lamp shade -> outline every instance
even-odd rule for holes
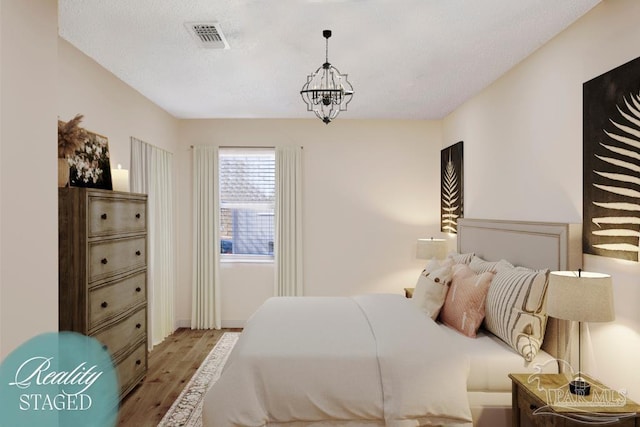
[[[447,242],[443,239],[435,239],[432,238],[428,239],[418,239],[417,244],[417,252],[416,257],[419,259],[443,259],[446,257],[447,247]]]
[[[547,315],[560,319],[584,322],[604,322],[613,321],[615,317],[613,300],[612,281],[610,275],[589,272],[567,271],[555,271],[550,273],[547,297]]]

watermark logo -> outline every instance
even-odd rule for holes
[[[42,334],[30,340],[11,353],[0,366],[0,426],[31,425],[42,427],[62,425],[72,427],[76,426],[97,425],[108,427],[114,426],[117,420],[118,398],[118,382],[112,359],[97,340],[83,335],[70,332]]]
[[[25,392],[20,395],[19,410],[88,410],[92,404],[92,397],[86,392],[104,372],[97,370],[97,366],[93,365],[87,368],[85,362],[80,363],[73,370],[57,372],[51,368],[54,357],[35,356],[28,359],[18,367],[15,374],[14,381],[7,384],[11,386],[15,386]],[[60,392],[53,396],[45,393],[30,393],[29,388],[37,389],[47,385],[57,385]]]
[[[569,363],[563,360],[554,360],[535,367],[536,372],[528,376],[528,383],[533,384],[537,391],[543,396],[547,405],[538,408],[533,411],[533,415],[541,415],[562,417],[587,424],[598,425],[615,423],[627,418],[636,416],[635,412],[624,412],[627,401],[626,391],[609,389],[601,386],[596,382],[589,384],[590,380],[582,377],[574,371]],[[548,382],[543,374],[544,366],[549,363],[557,363],[564,368],[566,381],[556,382]]]

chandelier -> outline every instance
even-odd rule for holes
[[[338,69],[331,65],[328,60],[328,40],[331,36],[331,30],[324,30],[323,35],[326,40],[326,61],[316,71],[307,76],[307,80],[300,92],[303,100],[307,106],[307,111],[312,111],[326,124],[330,123],[333,119],[337,117],[340,111],[347,111],[347,104],[351,101],[354,92],[351,84],[347,79],[347,74],[341,74]]]

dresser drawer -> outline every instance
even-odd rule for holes
[[[89,325],[88,329],[92,330],[99,326],[104,322],[119,315],[121,313],[146,301],[146,271],[142,271],[136,274],[117,281],[107,283],[103,285],[90,288],[89,293]]]
[[[128,317],[117,322],[105,329],[100,331],[92,335],[102,343],[115,359],[130,345],[135,342],[142,340],[146,337],[146,308],[145,306]]]
[[[132,238],[105,240],[90,243],[88,260],[89,264],[89,280],[90,282],[138,268],[146,266],[146,237],[134,237]]]
[[[120,392],[121,396],[127,392],[144,377],[147,367],[147,359],[146,342],[142,342],[132,353],[121,361],[116,367],[117,374],[120,386]]]
[[[146,228],[146,202],[143,200],[128,200],[90,197],[89,200],[88,224],[90,237],[112,234],[145,232]]]

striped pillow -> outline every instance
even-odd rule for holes
[[[490,262],[476,256],[474,256],[471,260],[469,264],[470,268],[477,274],[489,271],[496,272],[500,269],[505,268],[514,268],[514,266],[506,260],[502,259],[500,261]]]
[[[519,268],[499,268],[491,284],[486,300],[485,327],[512,347],[529,362],[534,359],[543,341],[547,319],[545,304],[546,292],[548,284],[549,270],[536,271],[518,267]]]
[[[454,251],[451,251],[447,256],[448,259],[452,259],[453,260],[455,264],[469,264],[475,255],[474,253],[469,253],[461,254]]]

